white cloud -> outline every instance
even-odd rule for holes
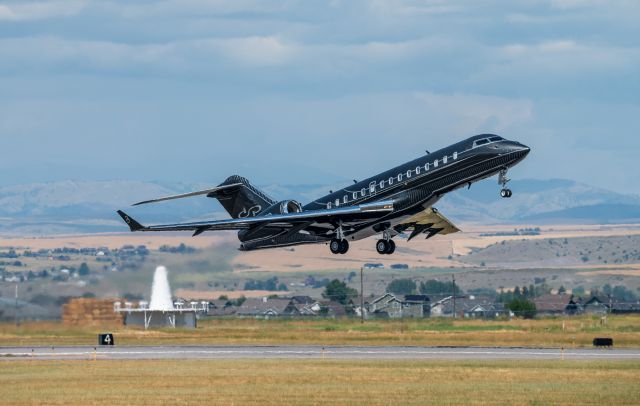
[[[0,21],[4,20],[13,21],[26,21],[47,19],[52,18],[73,16],[81,12],[88,2],[85,0],[54,0],[56,1],[38,2],[22,2],[12,5],[0,4]]]
[[[458,134],[472,134],[482,132],[496,132],[500,133],[514,126],[523,124],[533,119],[533,101],[472,94],[439,94],[427,92],[417,92],[414,97],[435,120],[449,120],[449,127],[454,129]]]
[[[10,70],[31,69],[46,71],[53,66],[73,67],[80,70],[135,71],[141,68],[147,68],[153,71],[183,73],[209,67],[219,68],[226,66],[256,67],[277,65],[287,62],[295,51],[295,46],[287,44],[277,37],[220,38],[177,41],[161,44],[131,44],[101,41],[72,40],[53,37],[29,37],[5,39],[0,40],[0,66]]]

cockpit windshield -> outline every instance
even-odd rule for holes
[[[484,138],[476,140],[473,144],[473,148],[474,148],[487,144],[504,140],[505,139],[499,136],[492,136],[490,137]]]

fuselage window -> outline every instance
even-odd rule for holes
[[[383,179],[379,184],[381,189],[385,187],[385,182]]]
[[[406,172],[408,173],[406,174],[407,178],[410,178],[412,173],[412,171],[410,170]]]
[[[338,207],[339,207],[340,201],[341,200],[337,199],[335,201],[335,206]]]
[[[417,175],[420,174],[421,168],[419,165],[418,167],[416,167],[415,171]]]
[[[345,204],[349,203],[348,202],[348,195],[345,195],[343,198],[344,205]]]
[[[437,159],[433,161],[435,162],[433,163],[434,167],[438,167],[438,160]]]
[[[327,204],[327,209],[331,209],[332,208],[332,204],[333,203],[329,202]]]
[[[366,190],[364,187],[361,191],[361,195],[364,197],[366,194]]]
[[[400,181],[402,181],[402,174],[398,174],[397,176],[397,180]]]
[[[457,151],[456,153],[455,151],[453,154],[453,159],[456,160],[458,155]]]
[[[371,194],[375,193],[376,189],[377,182],[376,184],[375,180],[374,182],[371,182],[369,188]]]
[[[424,167],[426,172],[427,171],[429,170],[429,163],[426,163]]]
[[[394,178],[392,177],[390,177],[388,181],[389,185],[392,185],[393,183]]]
[[[446,157],[445,155],[443,158],[443,164],[446,164],[448,159],[447,155]]]
[[[358,197],[358,192],[354,192],[352,195],[354,200],[356,200]]]

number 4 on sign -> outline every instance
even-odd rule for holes
[[[107,345],[109,345],[111,342],[111,334],[110,336],[109,334],[105,336],[104,340]]]

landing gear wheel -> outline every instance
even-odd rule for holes
[[[340,241],[340,254],[345,254],[348,252],[349,248],[349,244],[347,240],[344,239]]]
[[[376,244],[376,249],[378,253],[382,255],[386,254],[389,249],[389,245],[387,241],[383,239],[380,239]]]
[[[509,189],[505,189],[507,188],[503,189],[502,189],[500,193],[502,198],[510,198],[512,195],[512,191]]]
[[[342,245],[340,240],[336,239],[332,239],[329,244],[330,250],[333,254],[340,254],[341,252]]]
[[[393,240],[389,240],[388,243],[389,246],[387,251],[386,254],[389,255],[393,254],[395,252],[396,246],[395,242]]]

